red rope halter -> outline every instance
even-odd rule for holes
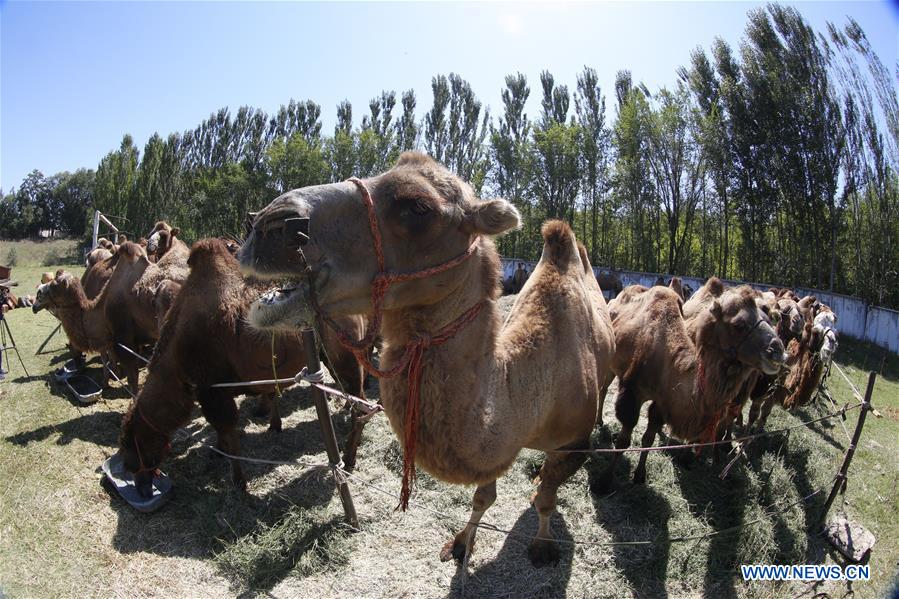
[[[484,304],[483,300],[475,304],[434,334],[422,334],[406,343],[402,357],[394,366],[386,370],[380,370],[369,361],[368,353],[381,329],[383,314],[383,302],[389,287],[395,283],[424,278],[447,271],[461,264],[473,255],[477,248],[479,240],[477,236],[465,252],[441,264],[412,272],[391,272],[386,268],[382,241],[373,199],[366,185],[359,179],[354,177],[349,179],[360,191],[367,210],[371,233],[378,266],[378,270],[371,283],[372,316],[362,339],[355,340],[342,330],[336,322],[319,307],[310,283],[310,297],[312,305],[321,318],[335,333],[340,343],[353,354],[366,371],[378,378],[391,378],[406,369],[407,373],[408,394],[404,420],[404,447],[402,488],[399,509],[406,510],[415,476],[415,456],[419,418],[419,399],[423,354],[428,348],[445,343],[463,328],[476,319]]]

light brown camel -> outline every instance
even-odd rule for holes
[[[442,548],[441,559],[460,559],[472,548],[477,524],[496,497],[496,479],[507,470],[523,447],[548,451],[533,501],[539,517],[538,531],[527,552],[535,565],[555,560],[559,554],[549,526],[558,487],[585,462],[586,453],[554,453],[556,449],[587,448],[596,416],[600,390],[615,346],[607,309],[586,255],[567,224],[554,220],[543,225],[544,254],[516,299],[508,320],[502,324],[497,313],[499,259],[491,237],[520,225],[517,210],[506,200],[479,201],[470,186],[425,155],[405,152],[392,170],[373,178],[300,189],[283,194],[257,215],[252,232],[240,252],[243,267],[262,276],[299,275],[308,264],[319,311],[332,315],[373,314],[372,283],[379,271],[374,234],[382,235],[385,268],[395,273],[419,272],[420,277],[392,284],[384,295],[381,368],[411,370],[418,361],[406,367],[408,352],[421,358],[420,388],[411,394],[407,375],[380,379],[381,397],[389,422],[404,447],[404,474],[416,464],[446,482],[477,485],[469,524]],[[272,301],[256,302],[250,321],[272,328],[279,319],[289,327],[312,320],[308,282]]]
[[[179,284],[187,278],[188,270],[186,261],[164,260],[156,264],[150,262],[142,248],[131,242],[126,242],[117,250],[115,267],[109,280],[97,297],[89,300],[80,282],[70,274],[60,271],[52,282],[39,287],[33,310],[48,309],[58,316],[74,348],[85,353],[110,352],[124,368],[130,389],[137,391],[138,369],[144,364],[128,352],[120,348],[120,343],[135,351],[145,344],[155,342],[165,313],[178,289],[169,282]]]
[[[147,238],[146,251],[149,257],[155,262],[159,262],[167,254],[173,251],[178,255],[177,258],[170,256],[170,259],[185,260],[189,252],[187,244],[177,237],[180,233],[180,228],[174,228],[165,221],[158,221],[150,233]]]
[[[239,456],[238,410],[234,398],[247,392],[262,393],[271,409],[270,430],[281,431],[281,422],[274,396],[275,386],[212,388],[215,383],[271,379],[275,370],[279,377],[294,375],[305,365],[303,345],[296,332],[275,335],[274,348],[272,335],[251,329],[247,323],[249,307],[265,288],[260,282],[249,282],[240,274],[238,262],[221,239],[205,239],[194,244],[189,257],[190,272],[171,308],[171,313],[164,323],[145,384],[124,418],[120,444],[126,467],[137,474],[140,488],[148,488],[151,482],[151,470],[159,466],[167,454],[171,433],[189,420],[194,403],[198,402],[207,420],[217,431],[219,449],[230,454]],[[327,353],[336,363],[336,373],[350,394],[362,396],[363,373],[352,354],[342,349],[331,335],[324,338]],[[352,469],[363,423],[355,416],[344,456],[346,467]],[[341,324],[359,335],[364,328],[364,320],[358,316],[341,319]],[[239,462],[232,461],[233,481],[240,488],[246,488],[246,481]],[[273,366],[273,350],[277,360]]]
[[[727,408],[754,369],[775,374],[784,360],[784,347],[767,318],[757,305],[751,289],[743,287],[724,292],[696,315],[696,342],[691,337],[682,314],[682,298],[669,288],[652,287],[616,308],[613,323],[616,345],[612,369],[619,379],[615,410],[622,427],[614,445],[620,449],[630,446],[632,431],[638,420],[641,404],[650,401],[647,429],[642,438],[642,447],[650,447],[662,426],[668,424],[673,436],[687,442],[714,440],[720,419],[727,416]],[[621,454],[616,452],[595,486],[595,490],[606,493],[612,486],[615,467]],[[634,476],[634,483],[644,483],[647,452],[642,452]]]

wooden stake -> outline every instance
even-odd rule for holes
[[[341,459],[333,424],[325,395],[318,387],[311,386],[311,391],[313,400],[315,404],[318,418],[322,431],[329,461],[332,467],[342,465]],[[335,479],[347,521],[354,529],[359,530],[358,518],[347,482],[340,476],[335,473]],[[302,331],[308,373],[315,373],[321,369],[317,344],[314,331],[310,328]]]
[[[853,436],[850,444],[844,456],[844,459],[831,491],[824,505],[819,518],[819,524],[823,526],[829,511],[837,495],[841,488],[845,487],[848,469],[855,452],[865,421],[867,413],[872,409],[871,404],[871,399],[876,376],[876,372],[869,372],[869,377],[864,399]]]

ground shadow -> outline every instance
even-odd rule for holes
[[[618,460],[615,471],[615,486],[610,494],[604,495],[591,494],[597,523],[614,537],[612,542],[653,541],[652,545],[640,546],[613,545],[611,548],[616,565],[629,582],[633,593],[638,597],[667,597],[666,581],[670,548],[668,524],[672,512],[668,500],[656,492],[650,484],[632,484],[632,465],[630,459],[625,456]],[[609,458],[599,459],[595,456],[586,463],[589,488],[593,489],[608,465]],[[647,459],[658,457],[651,453]]]
[[[573,539],[561,514],[557,511],[552,518],[552,531],[558,542],[560,557],[556,564],[545,566],[539,570],[535,576],[516,577],[527,588],[514,588],[504,585],[496,585],[499,580],[512,582],[517,579],[509,574],[524,567],[534,570],[527,557],[527,548],[538,529],[538,514],[532,506],[522,513],[512,528],[512,533],[506,536],[502,547],[494,558],[473,570],[466,576],[461,565],[456,566],[456,571],[451,582],[449,597],[558,597],[564,595],[570,578],[574,549]],[[478,535],[495,534],[488,531],[479,531]]]
[[[46,425],[30,431],[25,431],[6,437],[5,440],[13,444],[24,447],[33,442],[40,442],[55,434],[59,434],[56,445],[68,445],[74,440],[80,440],[106,447],[117,447],[118,436],[121,424],[121,413],[112,411],[99,411],[81,415],[68,421],[53,425]]]
[[[690,510],[697,519],[705,521],[716,531],[724,531],[744,524],[747,487],[746,473],[742,464],[733,468],[725,480],[719,478],[721,466],[712,464],[710,459],[698,459],[688,468],[676,467],[674,471],[678,484]],[[734,574],[738,569],[738,542],[740,531],[726,532],[709,537],[702,596],[731,598],[737,596]]]
[[[117,528],[112,541],[113,548],[122,553],[149,552],[168,557],[185,557],[208,559],[225,544],[233,544],[245,536],[276,522],[291,508],[308,509],[323,506],[333,498],[335,486],[330,472],[325,469],[310,469],[285,484],[255,495],[237,490],[228,476],[221,476],[228,460],[212,458],[213,452],[199,448],[173,456],[166,464],[166,471],[174,483],[173,498],[157,512],[149,514],[139,513],[129,506],[115,491],[104,485],[109,494],[110,506],[117,516]]]

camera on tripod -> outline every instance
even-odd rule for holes
[[[10,350],[13,350],[18,358],[27,377],[28,375],[27,370],[17,348],[9,325],[5,317],[5,313],[8,307],[16,307],[10,300],[12,295],[11,287],[19,285],[10,279],[11,271],[10,267],[0,266],[0,381],[4,378],[7,372],[4,366],[9,364],[8,354]]]

